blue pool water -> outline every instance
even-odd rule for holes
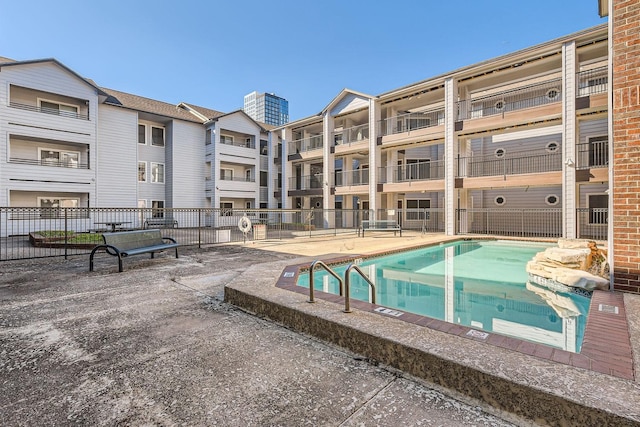
[[[410,312],[485,331],[497,333],[544,344],[574,352],[580,351],[589,305],[589,298],[578,294],[553,292],[541,286],[529,283],[525,265],[536,254],[550,245],[537,243],[505,241],[462,241],[363,260],[359,266],[376,285],[376,304],[402,312]],[[359,275],[352,272],[350,292],[352,298],[370,302],[370,287]],[[322,270],[314,271],[314,289],[338,294],[338,282]],[[299,276],[298,285],[309,287],[308,272]],[[332,267],[342,278],[346,269],[345,265]]]

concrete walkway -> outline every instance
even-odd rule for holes
[[[493,426],[526,425],[511,417],[509,422],[482,410],[474,401],[465,403],[399,372],[372,364],[360,357],[247,314],[222,302],[223,287],[252,265],[329,252],[359,253],[430,241],[438,236],[409,235],[400,239],[390,235],[317,241],[249,243],[200,249],[182,249],[179,260],[164,254],[153,260],[140,256],[125,260],[123,273],[118,274],[116,258],[103,255],[97,259],[95,273],[88,273],[88,255],[67,260],[55,259],[3,262],[0,267],[0,425],[99,425],[350,426],[388,426],[411,425],[434,426]]]

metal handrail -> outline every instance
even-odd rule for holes
[[[372,294],[371,303],[375,304],[376,300],[376,290],[375,285],[357,265],[353,263],[350,263],[345,272],[345,306],[344,313],[351,313],[350,306],[350,273],[352,269],[359,273],[362,278],[369,284],[372,289]]]
[[[315,267],[319,266],[325,269],[331,275],[338,280],[339,284],[339,293],[341,297],[343,294],[343,279],[329,267],[325,263],[320,260],[312,261],[309,272],[309,298],[308,303],[315,303],[314,296],[314,275],[313,277]]]

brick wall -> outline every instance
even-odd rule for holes
[[[614,289],[623,291],[640,293],[640,0],[612,0],[613,4],[613,16],[608,17],[612,25],[613,69],[613,174],[614,185],[613,198],[613,227]]]

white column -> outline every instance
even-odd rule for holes
[[[380,117],[380,108],[377,104],[374,99],[370,99],[369,102],[369,208],[375,212],[371,219],[377,219],[378,213],[378,209],[382,208],[377,187],[379,173],[378,169],[381,164],[381,150],[377,143],[377,139],[378,133],[377,124]]]
[[[281,162],[282,164],[282,186],[281,190],[282,194],[282,209],[289,209],[294,208],[292,198],[288,197],[289,185],[289,181],[293,176],[293,166],[292,162],[288,161],[288,142],[292,141],[292,132],[290,128],[284,128],[281,135],[283,145]]]
[[[445,141],[444,145],[445,153],[445,235],[455,235],[455,222],[456,218],[455,214],[456,204],[455,178],[457,155],[457,138],[455,134],[456,109],[457,93],[457,82],[452,78],[448,78],[445,82]]]
[[[333,228],[334,224],[335,195],[331,195],[331,188],[330,184],[335,171],[335,155],[330,151],[333,144],[331,136],[334,126],[334,120],[328,111],[324,116],[323,123],[323,178],[322,182],[324,223],[326,227]]]
[[[576,93],[576,84],[575,79],[577,67],[577,58],[575,41],[571,41],[563,45],[563,138],[562,146],[563,152],[563,236],[567,238],[576,238],[576,210],[577,204],[575,168],[577,159],[576,156],[577,130],[575,101]]]

